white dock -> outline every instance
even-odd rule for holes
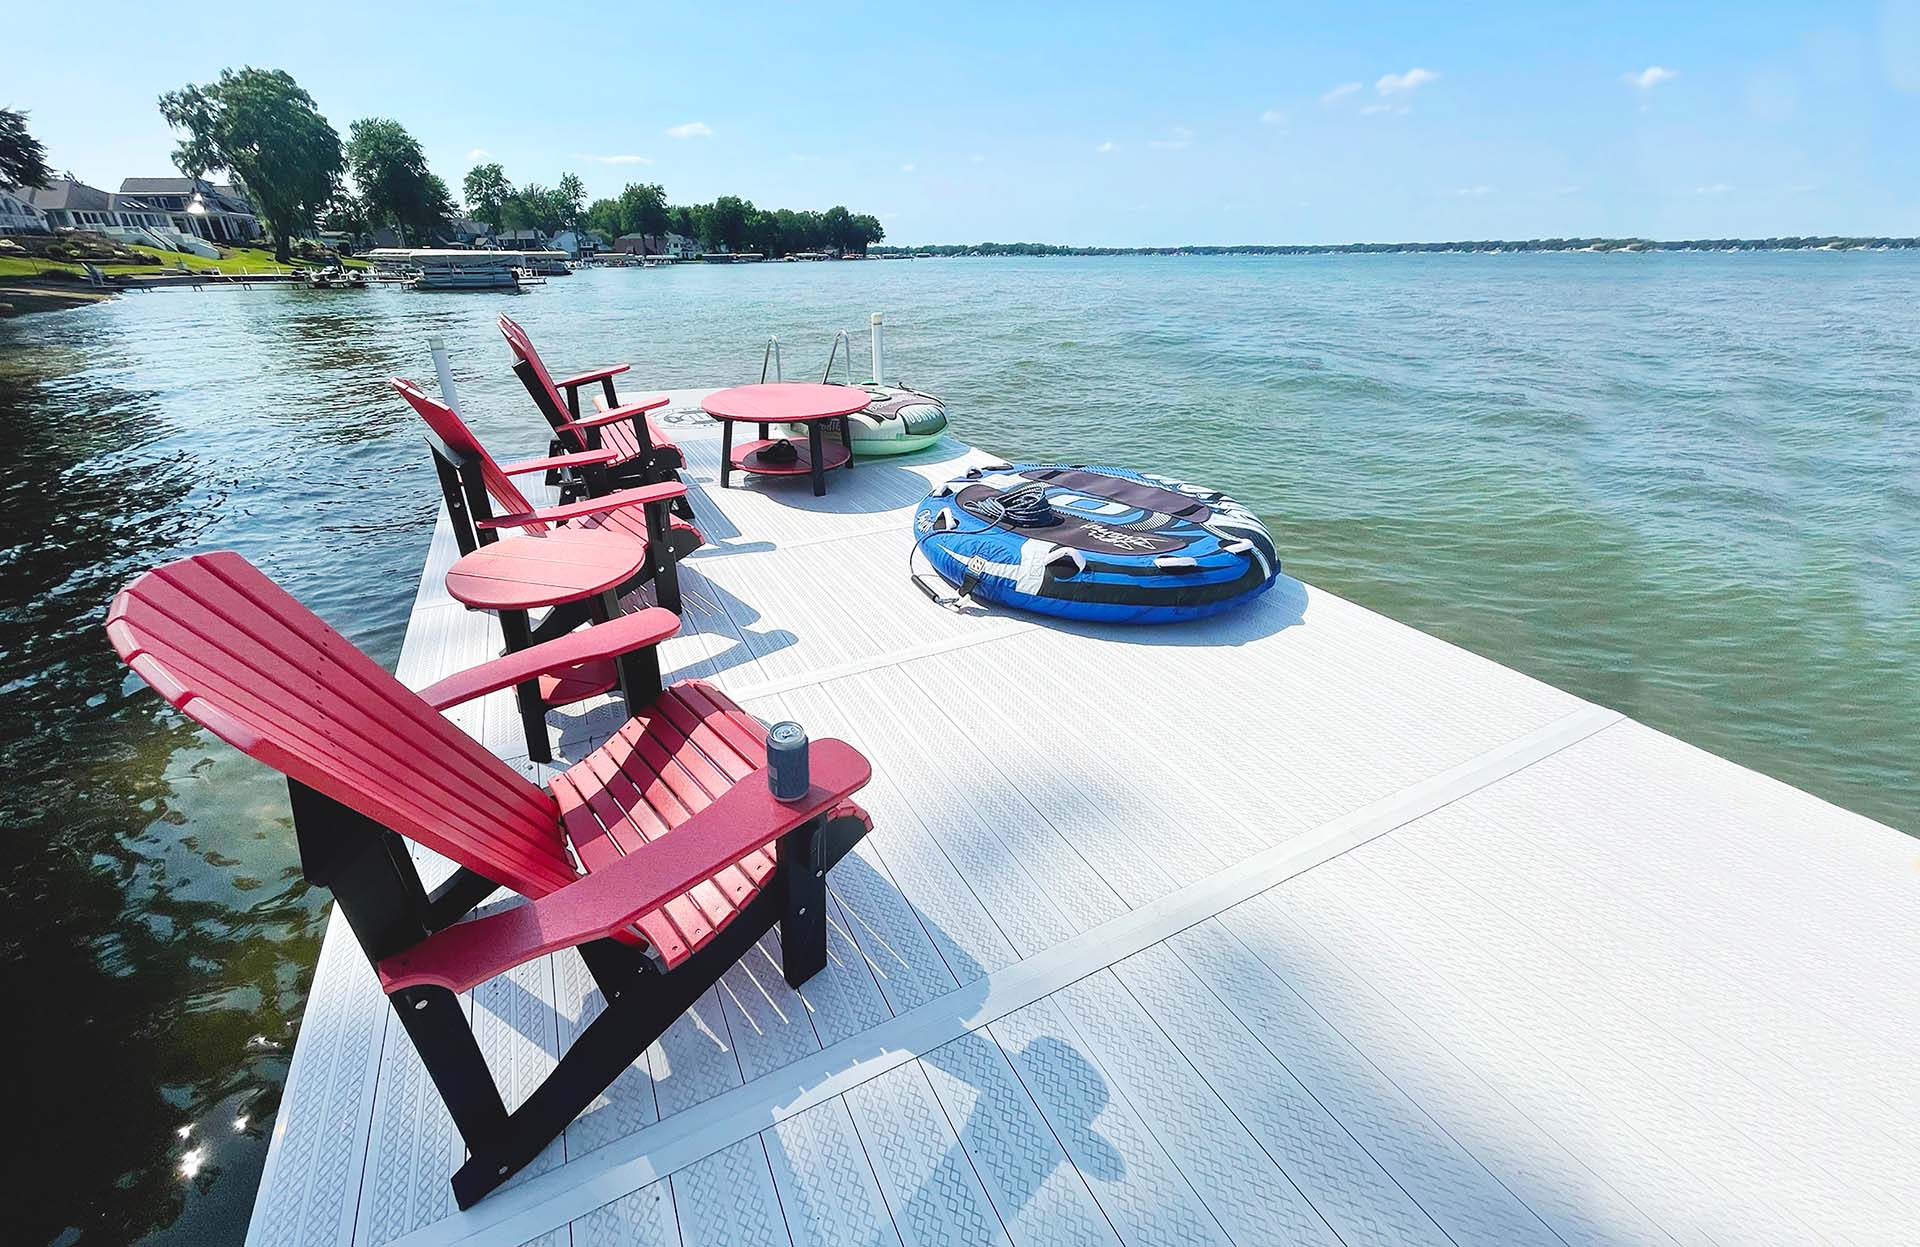
[[[1913,1243],[1920,1230],[1920,843],[1319,590],[1286,580],[1248,609],[1176,630],[1063,626],[1009,613],[937,608],[907,580],[911,511],[929,485],[990,457],[955,446],[833,473],[821,500],[800,479],[717,487],[718,437],[679,392],[673,410],[707,546],[683,564],[684,630],[661,653],[670,675],[710,678],[758,714],[852,741],[873,760],[873,834],[832,873],[831,964],[800,992],[786,988],[771,937],[511,1185],[460,1213],[446,1182],[462,1158],[458,1136],[338,915],[328,930],[249,1232],[252,1245],[760,1245],[1451,1243]],[[509,1108],[538,1081],[599,1005],[583,966],[570,951],[530,964],[471,993],[470,1007]],[[447,599],[440,580],[455,551],[444,517],[428,559],[399,671],[416,688],[497,651],[498,624]],[[507,758],[526,753],[508,693],[456,711],[460,724]],[[563,763],[595,745],[623,719],[617,703],[552,719]]]

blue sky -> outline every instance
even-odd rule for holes
[[[0,106],[27,109],[55,167],[111,189],[122,176],[168,174],[172,138],[153,107],[159,93],[241,63],[288,69],[342,134],[356,117],[391,116],[410,128],[452,186],[477,159],[499,160],[515,182],[548,182],[575,170],[598,197],[631,180],[662,181],[676,203],[736,192],[765,206],[848,207],[877,214],[897,242],[1032,240],[1123,245],[1614,235],[1920,234],[1920,3],[1691,5],[1482,3],[1452,14],[1414,5],[944,5],[813,3],[732,6],[468,5],[457,9],[347,1],[229,20],[127,5],[26,6],[8,18],[12,48]]]

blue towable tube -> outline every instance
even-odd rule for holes
[[[1161,623],[1195,619],[1230,610],[1270,588],[1281,569],[1268,531],[1250,512],[1223,494],[1152,474],[1106,466],[1014,464],[975,469],[936,488],[917,508],[914,519],[917,546],[943,580],[976,597],[1040,613],[1081,620],[1130,623]]]

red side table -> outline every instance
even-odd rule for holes
[[[720,487],[727,488],[732,470],[769,475],[811,475],[814,496],[826,494],[825,471],[852,465],[850,415],[865,408],[872,399],[863,388],[845,385],[802,383],[767,383],[729,388],[708,396],[701,405],[708,415],[724,423]],[[808,430],[807,448],[794,447],[795,457],[789,461],[768,457],[769,450],[787,439],[769,439],[769,425],[776,423],[803,424]],[[732,441],[733,425],[744,422],[758,425],[759,438],[735,449]],[[823,445],[821,424],[833,420],[841,422],[842,444]]]
[[[528,611],[590,598],[593,620],[603,623],[620,613],[615,590],[646,566],[648,547],[619,534],[560,527],[544,535],[506,538],[481,546],[458,560],[446,573],[448,594],[469,607],[497,612],[509,653],[524,649],[531,643]],[[546,706],[568,704],[604,692],[618,684],[631,703],[630,689],[658,687],[657,659],[651,648],[612,659],[585,663],[515,686],[530,758],[544,763],[552,760],[545,719]]]

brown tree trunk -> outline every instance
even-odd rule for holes
[[[285,231],[276,229],[274,234],[275,240],[275,248],[274,255],[276,263],[282,265],[290,265],[290,242]]]

